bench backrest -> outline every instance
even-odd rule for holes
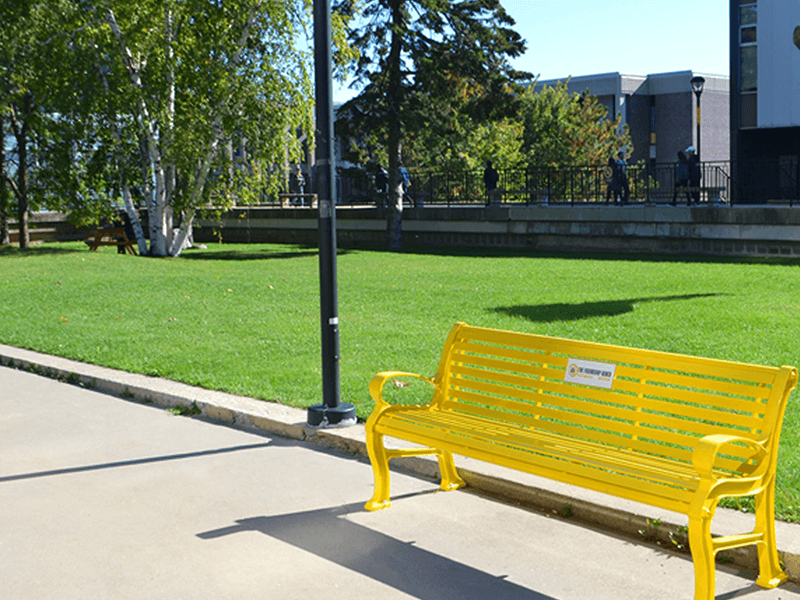
[[[489,329],[458,323],[451,329],[436,378],[437,390],[435,401],[441,409],[476,415],[529,429],[538,429],[644,454],[649,458],[690,463],[698,438],[711,434],[729,434],[765,442],[774,468],[780,429],[787,398],[796,385],[797,373],[793,367],[768,367],[625,347]],[[715,464],[715,468],[747,475],[758,468],[750,446],[732,444]]]

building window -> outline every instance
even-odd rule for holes
[[[753,2],[742,2],[743,6],[740,6],[740,26],[744,27],[750,25],[755,25],[757,22],[757,5]]]
[[[746,44],[755,43],[757,40],[756,31],[756,27],[741,27],[741,44]]]
[[[739,21],[740,29],[740,92],[746,92],[757,91],[757,77],[758,73],[757,64],[757,4],[743,1],[740,7],[740,17]]]
[[[740,49],[741,62],[740,89],[741,92],[752,92],[757,90],[757,46],[745,46]]]
[[[758,52],[757,47],[757,4],[752,0],[740,0],[739,15],[739,82],[740,104],[740,127],[744,128],[757,127]]]

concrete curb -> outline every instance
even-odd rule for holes
[[[367,460],[366,439],[363,425],[337,429],[316,429],[306,425],[306,410],[201,388],[163,379],[134,374],[43,354],[0,344],[0,366],[21,369],[100,392],[143,403],[236,428],[279,436],[312,444],[319,447]],[[478,461],[463,459],[458,464],[459,473],[472,490],[504,502],[582,523],[642,542],[656,544],[668,551],[687,551],[686,516],[657,510],[651,507],[516,472],[494,467]],[[800,525],[778,522],[776,526],[779,554],[786,571],[794,583],[800,583]],[[744,532],[753,528],[753,516],[726,509],[718,509],[712,528],[714,533]],[[429,456],[393,459],[393,468],[433,480],[439,479],[438,462]],[[757,572],[757,554],[755,546],[720,552],[721,560],[752,572]]]

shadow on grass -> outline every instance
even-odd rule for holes
[[[64,255],[84,252],[87,250],[86,246],[71,245],[62,247],[49,244],[47,245],[35,245],[25,249],[20,249],[19,246],[11,245],[0,246],[0,257],[22,257],[33,256],[56,255]]]
[[[800,258],[780,256],[736,256],[714,255],[669,254],[607,253],[539,251],[523,249],[473,247],[408,247],[402,249],[401,254],[418,255],[486,258],[517,258],[606,261],[664,263],[692,263],[727,264],[759,264],[789,266],[800,266]],[[352,248],[376,252],[391,252],[384,247],[362,244]]]
[[[287,259],[309,257],[316,257],[319,253],[317,248],[310,247],[306,248],[299,248],[295,250],[280,250],[276,251],[269,248],[220,250],[210,249],[189,249],[181,254],[181,259],[194,260],[226,260],[237,261],[283,259]],[[339,251],[339,255],[345,254],[345,252]]]
[[[669,302],[719,296],[724,294],[708,293],[710,294],[695,294],[607,301],[572,304],[563,303],[540,305],[522,305],[490,309],[491,311],[517,317],[523,317],[531,321],[542,322],[571,321],[604,316],[616,316],[632,312],[636,304],[652,302]]]

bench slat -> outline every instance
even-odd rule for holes
[[[764,386],[774,379],[777,369],[770,367],[759,367],[759,371],[766,370],[757,377],[746,378],[747,372],[739,371],[736,379],[731,378],[725,379],[696,375],[687,375],[681,372],[660,370],[651,363],[634,367],[624,363],[617,356],[613,360],[608,357],[570,355],[556,356],[551,354],[535,353],[500,347],[478,346],[483,351],[479,354],[475,346],[469,346],[463,343],[456,343],[453,349],[453,363],[482,366],[488,369],[506,370],[538,377],[549,377],[562,378],[569,358],[580,358],[588,360],[603,360],[617,364],[617,377],[621,382],[630,379],[634,384],[638,379],[673,387],[682,387],[746,398],[763,398]],[[736,365],[740,363],[724,363]]]
[[[665,447],[643,444],[640,440],[615,436],[598,436],[589,442],[586,430],[581,430],[582,437],[571,436],[552,422],[546,423],[547,429],[524,428],[512,429],[490,417],[486,418],[476,413],[468,414],[443,410],[441,411],[424,411],[409,413],[399,413],[392,417],[400,420],[427,425],[431,427],[444,426],[448,429],[472,428],[484,435],[490,432],[495,436],[495,441],[501,441],[526,443],[519,440],[554,440],[573,448],[585,447],[593,449],[600,448],[602,454],[615,452],[621,448],[629,458],[632,450],[641,450],[635,459],[631,459],[635,464],[661,465],[671,465],[668,470],[676,470],[691,474],[691,479],[696,480],[697,475],[691,463],[691,452],[685,452],[682,460],[676,461],[674,457],[664,452]],[[730,458],[721,459],[715,464],[719,469],[719,473],[732,474],[738,471],[749,475],[756,467],[756,462],[749,462],[754,454],[751,447],[731,446],[725,451]],[[532,425],[542,424],[540,420],[530,419]]]
[[[678,512],[686,512],[691,499],[691,492],[677,487],[658,484],[574,463],[541,455],[537,457],[534,467],[531,461],[531,453],[512,448],[503,448],[480,439],[461,438],[446,431],[416,426],[411,423],[400,423],[393,420],[391,429],[387,429],[385,434],[391,436],[393,431],[402,435],[397,436],[413,443],[428,445],[432,443],[454,453],[542,476],[617,496],[625,497]]]
[[[448,418],[431,413],[412,420],[403,419],[394,425],[400,430],[410,431],[417,425],[424,427],[437,428],[444,433],[480,440],[498,446],[497,451],[502,452],[512,449],[564,461],[563,470],[570,471],[574,469],[576,459],[582,464],[605,471],[615,471],[619,474],[639,478],[646,470],[649,479],[656,478],[663,484],[691,490],[696,488],[699,478],[689,464],[677,469],[678,463],[653,457],[642,456],[635,459],[630,453],[621,452],[612,447],[540,433],[524,435],[510,435],[499,430],[484,429],[480,420],[465,418],[460,419],[452,415]]]
[[[634,439],[639,438],[647,438],[664,443],[679,444],[687,448],[692,448],[698,439],[715,431],[720,431],[721,427],[714,428],[713,424],[699,423],[635,411],[622,415],[616,410],[605,415],[602,406],[588,404],[584,407],[576,401],[573,410],[566,410],[550,404],[547,398],[543,396],[541,406],[532,406],[526,403],[519,403],[512,400],[504,401],[461,390],[450,395],[452,400],[442,405],[442,410],[451,410],[493,418],[499,422],[523,425],[535,423],[535,419],[542,418],[555,422],[562,421],[569,423],[580,432],[584,427],[601,429]],[[757,439],[757,435],[748,430],[727,428],[748,439]]]
[[[569,415],[540,408],[538,414],[540,418],[498,411],[486,405],[471,405],[467,411],[464,403],[448,403],[442,406],[442,412],[451,411],[489,419],[508,428],[509,424],[514,423],[522,427],[546,429],[564,436],[586,439],[612,446],[629,448],[646,454],[656,454],[687,463],[691,461],[692,450],[700,436],[687,436],[677,432],[655,429],[647,429],[621,426],[613,421],[593,419],[583,415]],[[727,451],[727,455],[743,459],[748,458],[751,453],[750,449],[739,446],[732,446]],[[736,470],[741,464],[741,460],[736,461],[720,458],[716,464],[729,470]],[[509,410],[514,410],[514,405],[509,405]],[[480,401],[479,396],[474,399]],[[747,473],[753,470],[748,468]]]
[[[736,413],[726,410],[711,410],[706,403],[700,402],[698,397],[690,396],[691,404],[685,403],[687,396],[680,390],[676,390],[674,401],[669,402],[630,395],[623,395],[600,389],[586,388],[582,386],[576,391],[576,386],[561,382],[535,381],[512,375],[493,373],[493,383],[485,381],[490,375],[469,368],[459,367],[453,369],[452,390],[449,401],[457,401],[462,390],[472,390],[485,393],[484,403],[493,403],[494,399],[513,398],[533,403],[542,403],[572,411],[586,410],[615,419],[638,421],[644,424],[662,424],[666,420],[670,423],[669,427],[680,428],[683,422],[687,430],[701,435],[724,426],[742,434],[752,430],[754,426],[754,415]],[[527,408],[535,411],[535,404]],[[535,386],[539,390],[530,390]],[[582,397],[575,397],[578,392]]]
[[[645,384],[635,385],[631,383],[616,381],[614,392],[603,390],[580,387],[580,397],[619,406],[623,410],[642,408],[666,414],[672,413],[683,416],[692,416],[699,420],[719,421],[744,430],[752,428],[753,414],[765,414],[764,401],[743,402],[728,398],[669,388],[658,388]],[[546,392],[567,396],[574,395],[575,384],[567,384],[562,381],[532,379],[511,374],[483,371],[459,365],[451,369],[451,376],[458,378],[453,384],[456,388],[476,389],[502,396],[508,395],[538,401],[528,390],[535,389],[540,395]],[[508,385],[505,390],[493,383]],[[710,410],[715,406],[722,410]],[[628,392],[627,396],[618,392]],[[492,384],[482,383],[491,380]],[[636,393],[643,395],[637,398]]]
[[[475,327],[465,325],[460,332],[459,342],[453,347],[470,349],[480,352],[480,347],[505,345],[520,348],[531,348],[535,344],[541,348],[547,348],[549,354],[556,358],[559,354],[563,357],[572,357],[644,366],[649,365],[654,368],[681,373],[693,373],[701,376],[769,384],[774,378],[778,368],[743,363],[616,346],[599,343],[557,338]]]

